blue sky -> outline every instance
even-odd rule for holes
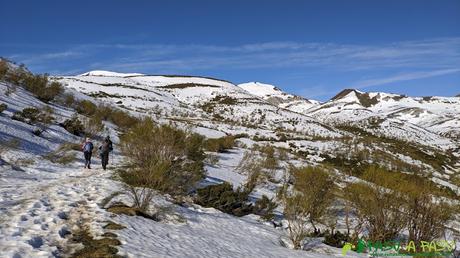
[[[0,49],[0,55],[26,65],[34,72],[56,74],[77,74],[92,70],[111,70],[121,72],[140,72],[150,74],[180,74],[209,76],[229,80],[235,83],[258,81],[276,85],[285,91],[325,101],[344,88],[356,88],[365,91],[384,91],[417,96],[436,95],[452,96],[460,93],[460,1],[456,0],[341,1],[324,0],[320,1],[266,0],[226,1],[222,0],[204,1],[187,0],[149,1],[124,1],[120,0],[102,1],[43,1],[0,0],[0,8],[2,15]]]

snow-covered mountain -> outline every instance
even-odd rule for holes
[[[344,90],[328,101],[323,103],[286,93],[276,86],[255,82],[236,85],[228,81],[205,77],[132,74],[126,74],[103,71],[92,71],[81,75],[56,78],[68,87],[103,101],[114,104],[131,112],[154,116],[163,121],[175,120],[191,126],[200,132],[212,133],[216,137],[224,135],[245,135],[258,141],[270,141],[279,147],[288,148],[304,155],[310,160],[320,161],[327,157],[332,157],[348,146],[347,139],[353,138],[358,142],[374,142],[369,151],[384,150],[392,155],[390,159],[401,160],[405,163],[425,166],[424,170],[437,175],[441,183],[457,190],[458,186],[450,185],[446,175],[456,165],[455,150],[459,145],[459,135],[460,99],[443,97],[411,97],[386,93],[367,93],[351,89]],[[441,155],[447,155],[442,160],[451,162],[444,164],[433,162],[441,157],[427,158],[437,152]],[[414,148],[420,149],[418,154],[411,153]],[[448,172],[437,170],[444,166]],[[400,149],[401,145],[406,145],[409,149]]]
[[[455,97],[410,97],[401,95],[376,92],[366,93],[350,89],[341,92],[327,102],[308,110],[308,114],[324,122],[337,124],[344,123],[361,123],[367,120],[379,121],[384,124],[379,127],[384,134],[391,133],[384,129],[394,128],[395,131],[398,128],[408,132],[412,132],[419,135],[418,140],[423,139],[425,134],[427,143],[434,140],[440,135],[450,138],[460,138],[460,99]],[[411,139],[401,135],[402,139],[409,140]],[[374,127],[377,123],[373,123]]]
[[[418,98],[385,93],[367,93],[354,90],[344,90],[330,100],[323,103],[286,93],[275,86],[254,82],[237,85],[227,81],[208,77],[155,75],[101,71],[93,71],[74,76],[52,77],[65,85],[65,94],[70,94],[79,101],[86,99],[98,105],[104,104],[124,110],[133,115],[153,117],[156,123],[170,123],[210,138],[232,135],[237,138],[235,146],[227,152],[209,154],[215,161],[204,162],[206,177],[203,184],[232,183],[235,187],[243,185],[249,177],[238,168],[248,153],[258,156],[261,145],[275,147],[279,165],[274,172],[273,180],[256,187],[251,196],[255,201],[263,195],[274,198],[290,166],[322,166],[330,168],[340,187],[349,182],[362,181],[358,170],[364,165],[378,164],[396,172],[417,174],[435,182],[453,203],[458,203],[460,192],[460,153],[459,134],[460,98],[432,97]],[[262,222],[258,216],[235,217],[211,208],[205,208],[198,205],[178,205],[167,196],[158,195],[153,202],[169,212],[168,219],[158,222],[139,216],[117,215],[108,211],[104,204],[131,201],[122,193],[124,185],[113,177],[112,170],[123,169],[124,158],[119,151],[118,137],[120,130],[113,122],[103,121],[108,134],[112,134],[116,152],[107,172],[100,169],[83,170],[79,143],[83,140],[63,128],[62,123],[78,114],[75,105],[67,106],[64,100],[45,103],[21,86],[0,80],[0,103],[8,105],[0,114],[0,228],[0,257],[63,257],[82,247],[68,236],[84,228],[89,229],[93,237],[107,241],[107,237],[113,237],[113,230],[106,228],[108,220],[127,227],[117,231],[112,243],[119,238],[118,254],[130,257],[140,257],[155,254],[162,257],[207,256],[238,257],[322,257],[341,256],[341,249],[328,246],[319,239],[311,239],[306,252],[290,250],[285,228]],[[54,119],[41,135],[33,134],[38,126],[14,119],[14,114],[29,107],[52,111]],[[460,224],[457,216],[450,225],[454,233],[449,239],[460,239]],[[337,230],[346,231],[344,214],[337,216]],[[69,154],[76,157],[64,165],[55,160]],[[283,222],[282,206],[276,209],[277,220]],[[365,257],[350,251],[346,257]],[[90,119],[80,112],[77,116],[84,121]],[[358,172],[349,171],[350,166]]]
[[[138,75],[114,73],[103,71],[93,71],[77,76],[57,78],[68,87],[84,93],[116,104],[130,110],[151,114],[163,112],[171,116],[187,117],[191,120],[207,123],[212,119],[222,121],[230,121],[235,126],[243,126],[250,129],[245,133],[252,135],[256,133],[252,128],[267,129],[272,132],[265,136],[275,136],[275,129],[282,128],[286,130],[303,132],[310,135],[314,134],[329,137],[337,137],[341,135],[338,131],[324,125],[317,120],[305,114],[298,113],[301,105],[306,109],[312,105],[308,100],[281,92],[273,87],[271,92],[276,94],[265,94],[255,93],[254,88],[243,85],[237,86],[227,81],[212,78],[183,76]],[[269,86],[256,84],[262,88],[269,90]],[[278,100],[274,105],[273,100]]]
[[[275,86],[267,84],[256,82],[250,82],[237,85],[252,94],[258,96],[267,101],[271,103],[280,107],[288,109],[295,112],[302,113],[306,113],[308,109],[309,109],[320,104],[320,102],[315,100],[306,99],[302,97],[286,93],[281,90]]]

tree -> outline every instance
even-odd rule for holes
[[[323,217],[327,214],[333,200],[335,186],[333,178],[329,173],[318,167],[306,167],[304,168],[292,168],[290,172],[293,178],[294,183],[291,188],[286,184],[283,189],[279,194],[279,197],[285,206],[284,213],[285,218],[288,222],[288,229],[289,237],[293,244],[295,249],[300,249],[302,240],[308,235],[308,224],[311,224],[315,232],[319,232],[316,226],[317,223],[322,221]]]

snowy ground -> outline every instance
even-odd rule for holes
[[[97,238],[110,230],[102,229],[110,219],[127,227],[122,230],[114,231],[123,245],[118,247],[120,255],[128,257],[313,257],[341,256],[341,249],[328,247],[318,241],[311,251],[297,251],[284,247],[279,240],[286,238],[285,231],[259,221],[254,217],[237,218],[213,209],[207,209],[195,205],[187,208],[177,206],[160,197],[160,206],[169,206],[174,212],[184,219],[180,222],[158,222],[140,217],[131,217],[109,213],[101,205],[106,198],[123,189],[121,183],[113,179],[113,171],[124,159],[116,152],[115,159],[106,172],[100,169],[98,157],[93,158],[93,170],[83,169],[83,162],[81,153],[73,151],[77,156],[76,161],[65,165],[53,163],[42,156],[53,151],[65,142],[78,142],[82,140],[72,135],[56,124],[47,129],[41,136],[35,136],[31,133],[35,127],[9,118],[13,113],[29,106],[40,107],[45,105],[20,88],[9,96],[3,95],[5,85],[0,83],[0,100],[8,105],[8,109],[0,117],[0,140],[3,147],[12,140],[18,140],[17,144],[0,154],[0,257],[65,257],[82,246],[69,241],[72,232],[88,226],[92,235]],[[236,185],[244,181],[245,177],[234,171],[243,155],[244,149],[236,149],[231,152],[219,155],[219,163],[213,167],[208,167],[207,183],[218,183],[226,180]],[[72,115],[74,111],[58,106],[53,106],[57,122],[62,121]],[[217,137],[216,131],[203,128],[196,130],[207,135]],[[118,197],[126,201],[126,196],[122,195]],[[117,138],[112,135],[116,144]]]
[[[141,217],[131,217],[123,215],[114,215],[107,212],[99,206],[104,198],[121,189],[120,183],[111,179],[111,170],[103,171],[94,164],[92,170],[81,169],[81,164],[77,163],[56,172],[55,178],[46,180],[30,180],[11,177],[2,177],[1,186],[2,203],[0,203],[2,211],[0,218],[2,225],[0,229],[0,257],[44,257],[63,256],[76,246],[68,246],[69,232],[77,229],[84,223],[89,224],[94,235],[99,236],[105,232],[102,227],[108,219],[128,227],[115,232],[122,244],[119,248],[119,253],[128,257],[294,257],[341,257],[341,249],[327,247],[323,244],[317,244],[312,251],[295,251],[282,246],[280,240],[286,236],[284,231],[258,221],[255,217],[250,216],[239,218],[222,213],[216,210],[194,206],[186,208],[173,205],[174,211],[185,219],[186,223],[175,223],[157,222]],[[212,179],[224,180],[219,175],[213,172]],[[237,174],[229,171],[231,180],[237,178]],[[162,205],[172,205],[163,199]],[[220,167],[223,171],[226,167],[225,163]],[[231,160],[233,153],[227,158]]]
[[[80,142],[80,138],[73,136],[55,123],[40,136],[33,136],[34,126],[10,119],[13,113],[29,106],[40,107],[44,104],[20,88],[9,96],[4,95],[6,85],[0,82],[0,102],[8,104],[8,109],[0,115],[0,142],[2,146],[15,139],[19,141],[18,145],[0,154],[0,257],[64,257],[80,246],[69,242],[71,233],[87,225],[95,238],[109,231],[102,228],[109,219],[123,225],[125,229],[114,231],[123,245],[118,247],[119,254],[129,257],[342,257],[340,249],[324,245],[317,239],[311,242],[309,251],[295,251],[283,246],[282,242],[286,240],[286,231],[258,220],[257,216],[234,217],[213,209],[203,208],[199,206],[181,207],[173,204],[163,197],[155,198],[155,207],[169,207],[172,213],[181,217],[181,221],[166,221],[158,222],[138,216],[134,217],[109,213],[101,205],[107,197],[122,190],[121,183],[113,179],[113,172],[124,160],[117,152],[113,163],[106,172],[101,170],[96,157],[92,170],[83,170],[81,153],[76,153],[78,158],[75,162],[65,165],[56,164],[44,159],[43,155],[55,150],[64,142]],[[275,126],[283,122],[288,129],[303,128],[296,133],[303,135],[303,130],[333,137],[342,135],[320,124],[313,118],[270,105],[227,82],[203,78],[174,78],[158,76],[129,75],[98,72],[64,80],[71,88],[85,92],[102,91],[112,94],[113,101],[120,101],[119,93],[127,94],[122,102],[127,106],[145,104],[153,109],[158,105],[166,107],[182,108],[184,112],[197,110],[192,104],[203,103],[219,94],[226,94],[241,99],[252,99],[248,104],[234,105],[226,115],[256,117],[260,113],[267,114],[267,121],[255,128],[234,124],[217,123],[203,115],[203,121],[198,118],[189,118],[196,124],[189,129],[212,138],[220,137],[227,134],[245,133],[249,136],[277,137],[274,130]],[[245,148],[241,147],[218,155],[219,163],[207,167],[208,176],[203,183],[212,184],[227,181],[236,186],[244,182],[247,177],[235,170],[244,154]],[[287,148],[292,144],[309,153],[308,158],[297,162],[317,162],[322,149],[333,149],[343,145],[333,139],[318,141],[301,138],[276,143],[268,141],[258,142],[242,137],[241,142],[248,147],[265,143]],[[413,129],[415,139],[422,133],[425,138],[439,145],[446,139],[411,125],[406,125],[398,130]],[[64,107],[52,106],[58,123],[70,117],[75,111]],[[273,100],[272,97],[295,99],[270,86],[271,91],[261,97]],[[257,189],[253,197],[263,194],[270,196],[274,194],[273,185],[268,184]],[[198,83],[202,86],[186,88],[164,88],[171,83]],[[312,104],[303,99],[299,106],[305,109]],[[366,257],[350,251],[346,257]],[[113,199],[128,202],[127,196],[121,195]],[[287,118],[300,120],[290,127]],[[225,104],[215,108],[224,114]],[[159,121],[168,122],[166,117],[160,115]],[[111,127],[116,149],[117,148],[115,133]],[[443,116],[452,115],[433,109]],[[185,128],[190,124],[184,123],[178,125]],[[183,108],[180,103],[191,104]],[[124,87],[114,86],[122,82]],[[77,97],[91,98],[81,94]],[[443,102],[443,98],[432,101]],[[353,113],[361,109],[352,109]],[[458,223],[452,226],[458,228]]]

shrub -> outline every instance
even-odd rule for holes
[[[139,119],[133,116],[132,116],[127,112],[120,110],[113,110],[113,111],[108,119],[110,121],[116,125],[122,130],[126,130],[136,125],[139,121]]]
[[[279,167],[279,162],[277,158],[275,156],[275,149],[274,147],[270,145],[268,145],[261,147],[260,150],[259,150],[263,157],[264,158],[263,163],[263,167],[268,170],[274,170]]]
[[[30,124],[34,124],[37,120],[38,116],[40,113],[40,112],[37,108],[29,107],[28,108],[24,108],[22,111],[18,111],[13,114],[12,119]]]
[[[0,115],[3,111],[7,110],[8,106],[4,103],[3,103],[1,104],[0,105]]]
[[[2,59],[0,59],[0,80],[5,80],[5,78],[9,70],[9,67],[6,61]]]
[[[25,89],[29,91],[33,94],[39,99],[45,102],[53,101],[55,97],[64,92],[64,88],[59,82],[55,81],[49,82],[48,76],[47,74],[41,75],[34,75],[29,73],[25,76],[23,84]]]
[[[7,151],[13,149],[17,149],[19,148],[21,144],[19,140],[20,139],[14,138],[9,139],[11,140],[6,140],[0,139],[0,156],[1,156]]]
[[[324,240],[323,243],[327,244],[327,245],[339,248],[342,248],[346,242],[350,241],[349,240],[348,236],[346,234],[339,232],[341,231],[331,232],[327,231],[324,236]]]
[[[363,179],[374,184],[373,186],[368,184],[360,183],[349,184],[346,189],[346,196],[355,210],[358,218],[361,222],[364,230],[368,231],[368,238],[374,241],[383,241],[395,239],[402,231],[406,230],[409,234],[409,239],[417,242],[422,241],[431,241],[442,236],[446,227],[447,223],[452,217],[454,213],[453,207],[441,198],[444,193],[431,182],[421,177],[394,172],[392,172],[380,167],[373,166],[367,169],[363,175]]]
[[[68,107],[73,107],[76,101],[75,98],[76,97],[72,94],[68,93],[63,96],[63,103]]]
[[[30,72],[27,71],[23,65],[19,66],[21,67],[15,68],[9,68],[5,76],[4,75],[4,80],[11,83],[11,84],[18,85],[22,84],[25,80],[28,75],[30,75]]]
[[[35,129],[31,132],[36,136],[40,136],[43,132],[43,131],[39,129]]]
[[[62,123],[60,125],[69,132],[75,135],[79,136],[83,136],[85,132],[85,128],[82,122],[79,120],[77,115],[75,114],[69,119],[67,119]]]
[[[205,142],[205,148],[207,151],[216,152],[225,152],[229,149],[233,148],[235,145],[235,137],[233,136],[223,136],[225,137],[207,139]]]
[[[277,207],[278,205],[273,199],[269,199],[266,195],[263,195],[261,199],[258,199],[255,203],[253,210],[253,213],[259,215],[263,219],[267,221],[269,221],[273,219],[275,215],[274,216],[274,211]]]
[[[227,182],[223,182],[225,183],[214,185],[210,185],[203,188],[197,190],[197,196],[195,202],[200,205],[206,207],[212,207],[217,209],[223,212],[237,216],[244,216],[250,214],[253,210],[252,204],[248,203],[248,197],[249,193],[239,188],[237,190],[233,190],[233,186]]]
[[[63,165],[67,165],[75,161],[76,159],[75,153],[71,152],[73,149],[74,144],[70,144],[66,143],[65,144],[61,144],[57,149],[46,154],[43,157],[48,160],[54,163],[58,163]]]
[[[448,204],[448,202],[440,200],[441,194],[431,182],[425,181],[419,178],[414,177],[409,180],[405,179],[401,189],[400,190],[405,194],[404,203],[402,207],[407,219],[407,229],[409,233],[409,239],[414,241],[417,243],[421,241],[431,241],[436,239],[442,237],[448,221],[453,218],[454,211],[452,206]]]
[[[359,182],[348,185],[345,190],[346,197],[350,202],[351,206],[355,209],[357,218],[363,225],[364,229],[368,232],[368,237],[373,241],[379,241],[383,242],[395,239],[406,226],[406,222],[400,211],[403,206],[403,198],[397,191],[391,190],[398,187],[401,183],[401,179],[397,174],[389,172],[381,168],[373,166],[365,170],[362,178],[375,184],[374,186],[367,183]]]
[[[40,126],[42,131],[46,130],[47,127],[52,123],[54,119],[53,114],[54,113],[53,109],[47,106],[46,106],[41,109],[39,109],[32,107],[25,108],[21,111],[15,112],[12,117],[12,119],[27,123],[32,125],[37,124],[41,125]]]
[[[83,100],[78,103],[77,102],[76,111],[80,114],[84,114],[82,115],[90,116],[95,114],[97,110],[97,105],[92,102],[88,100]]]
[[[174,195],[182,195],[188,193],[198,182],[204,178],[204,167],[203,163],[204,157],[202,153],[202,142],[203,138],[191,133],[166,125],[157,126],[151,119],[147,118],[138,123],[130,130],[121,137],[120,143],[122,152],[128,159],[128,169],[119,173],[122,179],[129,186],[136,187],[149,188]]]
[[[103,131],[105,127],[100,118],[96,116],[92,116],[92,117],[84,119],[84,125],[83,123],[84,129],[84,133],[86,137],[88,137],[93,138],[98,135]]]
[[[243,156],[237,167],[237,170],[242,172],[248,175],[248,178],[257,178],[257,181],[255,183],[260,184],[258,183],[263,183],[267,181],[273,181],[274,175],[274,170],[268,169],[265,162],[267,160],[261,154],[253,150],[249,151],[246,151]]]
[[[284,211],[284,216],[288,223],[288,229],[289,237],[293,244],[295,249],[300,249],[302,240],[308,235],[308,230],[307,225],[310,224],[313,226],[315,233],[317,232],[316,223],[321,221],[328,211],[333,200],[333,194],[335,187],[334,178],[321,168],[315,167],[307,167],[299,169],[294,168],[290,171],[293,177],[294,182],[292,191],[288,191],[288,185],[284,186],[279,196],[285,206]]]
[[[77,108],[77,112],[84,115],[89,116],[95,117],[95,119],[98,119],[111,122],[118,126],[122,130],[126,130],[135,125],[139,120],[139,119],[131,115],[127,112],[108,105],[100,104],[102,105],[97,105],[92,102],[88,100],[83,100],[79,102]]]

